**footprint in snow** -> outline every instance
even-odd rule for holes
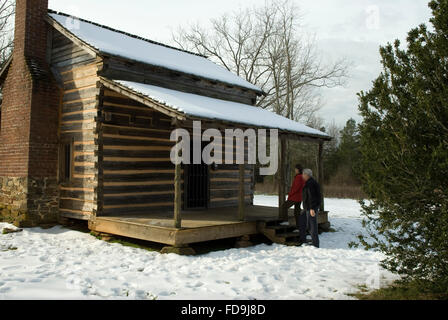
[[[283,277],[281,275],[275,274],[274,273],[273,278],[278,281],[283,281]]]
[[[158,296],[171,296],[176,295],[176,292],[173,292],[163,291],[159,293]]]
[[[233,291],[238,295],[240,295],[241,294],[241,290],[237,288],[231,288],[232,292]]]
[[[22,267],[20,266],[11,266],[7,267],[3,267],[1,270],[3,271],[14,270],[18,270]]]
[[[224,284],[228,285],[231,283],[227,281],[218,280],[214,281],[218,284]]]
[[[201,282],[198,282],[192,285],[188,285],[188,287],[193,288],[199,288],[203,286],[205,284]]]
[[[11,291],[11,288],[7,287],[3,288],[0,288],[0,293],[5,293]]]

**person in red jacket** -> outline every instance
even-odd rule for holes
[[[288,216],[287,211],[294,205],[294,214],[296,219],[297,225],[299,225],[298,220],[301,212],[302,194],[303,189],[305,185],[302,174],[303,174],[303,167],[298,164],[295,168],[296,175],[288,195],[288,200],[284,204],[283,209],[284,217]]]

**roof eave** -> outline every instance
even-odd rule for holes
[[[93,56],[95,56],[95,57],[99,55],[99,50],[95,48],[75,35],[57,21],[50,16],[49,15],[46,17],[46,21],[54,28],[72,41],[76,44],[81,47]]]
[[[108,79],[100,76],[100,81],[102,85],[111,90],[115,91],[124,95],[131,99],[146,105],[151,108],[152,108],[166,115],[175,119],[183,121],[187,118],[183,113],[176,110],[158,102],[140,93],[120,84],[113,80]]]
[[[328,136],[324,136],[302,132],[298,132],[269,127],[262,126],[258,126],[237,122],[225,120],[214,119],[202,117],[186,115],[186,119],[194,121],[194,120],[198,121],[202,120],[203,121],[210,121],[210,120],[219,122],[223,124],[229,124],[242,126],[248,128],[274,130],[276,129],[279,130],[279,134],[280,136],[284,135],[290,138],[294,137],[295,139],[304,141],[303,140],[315,142],[315,140],[328,142],[334,139]]]
[[[202,117],[188,115],[149,97],[139,92],[120,84],[113,80],[102,77],[100,77],[100,81],[105,87],[123,94],[132,99],[144,104],[177,120],[182,121],[190,120],[214,121],[224,124],[228,123],[228,124],[244,126],[248,128],[267,129],[277,129],[275,128],[258,126],[231,121]],[[321,141],[329,141],[333,138],[302,132],[294,132],[292,131],[279,129],[280,135],[284,135],[284,134],[293,136],[300,140],[308,140],[312,141],[316,140]]]
[[[305,138],[313,140],[320,140],[325,142],[329,142],[333,140],[333,138],[329,136],[317,135],[319,134],[301,133],[288,131],[284,131],[282,134],[289,136],[291,139],[291,137],[295,137],[299,140],[305,140],[302,138]]]
[[[155,67],[167,70],[174,71],[180,74],[187,75],[192,77],[201,79],[206,81],[219,83],[223,85],[229,86],[243,90],[247,91],[251,91],[257,94],[257,96],[268,96],[263,90],[259,90],[234,84],[225,82],[218,80],[205,77],[190,73],[183,72],[178,70],[166,68],[167,67],[160,66],[137,60],[101,51],[98,51],[98,55],[102,58],[111,58],[120,59],[127,62],[133,63],[137,63],[148,66]]]

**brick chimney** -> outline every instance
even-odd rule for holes
[[[3,97],[0,133],[0,212],[4,220],[26,227],[49,223],[56,221],[58,209],[57,170],[58,158],[58,112],[60,97],[60,92],[53,78],[47,61],[48,31],[50,27],[45,20],[48,14],[48,0],[16,0],[15,32],[13,58],[3,86]]]

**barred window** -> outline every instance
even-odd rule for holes
[[[64,143],[61,145],[60,172],[60,180],[63,182],[67,182],[71,180],[72,175],[73,153],[73,147],[71,143]]]

